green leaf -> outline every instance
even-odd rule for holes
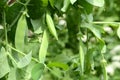
[[[78,0],[70,0],[71,4],[73,4]]]
[[[12,68],[9,73],[8,78],[8,80],[17,80],[16,77],[16,68]]]
[[[86,0],[87,2],[95,6],[102,7],[103,7],[105,2],[103,1],[105,0]]]
[[[26,19],[24,13],[20,18],[18,22],[15,36],[15,47],[21,51],[25,50],[24,49],[24,43],[25,45],[24,41],[25,37],[25,33],[27,29],[27,24]]]
[[[28,65],[31,61],[32,56],[32,52],[30,52],[30,53],[26,55],[21,59],[20,60],[17,65],[19,67],[17,68],[22,68]]]
[[[43,34],[42,42],[40,47],[39,54],[39,59],[41,63],[44,63],[47,51],[48,45],[48,37],[46,29]]]
[[[60,12],[61,10],[61,9],[63,5],[61,4],[63,4],[63,0],[55,0],[55,6]]]
[[[84,0],[78,0],[79,5],[81,5],[81,6],[84,10],[85,12],[86,10],[87,14],[89,14],[93,12],[93,5],[90,4]],[[84,13],[84,15],[85,15],[85,14]]]
[[[56,1],[52,0],[49,0],[51,6],[54,8],[54,2]]]
[[[64,70],[68,70],[69,68],[70,67],[66,64],[59,62],[52,62],[47,65],[50,67],[58,67],[63,69]]]
[[[51,33],[56,39],[57,41],[58,39],[57,32],[56,31],[53,20],[52,19],[52,18],[49,13],[46,13],[46,22],[49,29]]]
[[[119,38],[120,40],[120,23],[119,26],[117,30],[117,35]]]
[[[62,79],[62,72],[59,68],[53,67],[54,68],[49,71],[55,76],[60,79],[61,77]]]
[[[64,3],[62,8],[61,11],[66,12],[66,11],[68,8],[70,4],[70,0],[64,0]]]
[[[43,73],[45,65],[44,67],[44,64],[40,63],[39,63],[37,64],[33,67],[33,68],[31,73],[32,77],[33,80],[39,80],[41,77]]]
[[[39,34],[43,32],[42,27],[42,25],[40,24],[42,24],[40,20],[41,19],[34,19],[36,20],[31,19],[31,21],[34,31],[34,33]]]
[[[7,53],[3,47],[2,46],[0,53],[0,78],[1,78],[7,74],[10,70],[10,69],[7,58]]]

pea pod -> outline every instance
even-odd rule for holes
[[[42,42],[39,50],[39,57],[40,63],[44,63],[47,51],[48,45],[48,37],[46,29],[43,34]]]
[[[20,50],[23,51],[24,47],[24,44],[25,34],[27,27],[26,19],[24,14],[22,15],[21,16],[18,21],[16,30],[15,39],[15,47]]]
[[[70,4],[70,0],[64,0],[64,3],[62,8],[61,11],[66,12],[66,11],[68,8]]]
[[[84,53],[85,55],[84,51],[84,47],[82,41],[80,40],[79,48],[79,52],[80,62],[80,67],[81,75],[83,75],[84,71]]]
[[[49,13],[46,13],[46,21],[48,28],[51,33],[56,39],[57,41],[58,39],[57,32],[56,31],[52,18]]]

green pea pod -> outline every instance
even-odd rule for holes
[[[85,55],[84,51],[84,47],[82,41],[80,40],[79,48],[79,52],[80,62],[80,67],[81,75],[83,75],[84,71],[84,53]]]
[[[44,63],[47,51],[48,45],[48,37],[46,29],[43,34],[42,42],[39,50],[39,57],[40,63]]]
[[[52,18],[49,13],[46,13],[46,22],[50,32],[51,32],[51,33],[56,39],[57,41],[58,39],[57,33],[52,19]]]
[[[103,72],[103,76],[104,80],[108,80],[108,77],[106,69],[106,65],[107,63],[105,59],[104,58],[101,62],[102,70]]]
[[[25,33],[27,28],[27,24],[26,19],[24,14],[22,15],[21,16],[18,21],[16,30],[15,39],[15,47],[19,50],[23,51],[24,47],[24,45]]]
[[[41,0],[42,2],[42,6],[45,7],[48,5],[48,0]]]
[[[68,8],[70,4],[70,0],[64,0],[64,4],[61,10],[61,11],[66,12],[66,11]]]

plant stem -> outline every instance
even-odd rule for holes
[[[16,61],[8,51],[7,54],[12,61],[17,65],[17,62]]]
[[[4,10],[3,13],[3,24],[5,37],[5,43],[8,44],[7,32],[6,23],[6,15]],[[6,47],[7,52],[8,50],[7,45]]]
[[[91,23],[94,24],[120,24],[120,22],[103,22],[99,21],[95,21]]]
[[[19,53],[24,56],[26,55],[26,54],[16,49],[8,44],[7,45],[8,47]],[[40,62],[36,59],[32,57],[32,60],[38,63]]]

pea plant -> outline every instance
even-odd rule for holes
[[[118,29],[117,30],[118,37],[120,38],[120,24],[116,22],[98,22],[93,20],[94,16],[93,15],[96,11],[96,10],[100,8],[104,8],[105,2],[104,0],[0,0],[0,80],[108,80],[109,78],[106,68],[107,64],[107,60],[106,60],[104,55],[106,52],[106,47],[107,49],[106,43],[103,38],[104,30],[102,26],[104,24],[108,24],[112,23],[117,25]]]

